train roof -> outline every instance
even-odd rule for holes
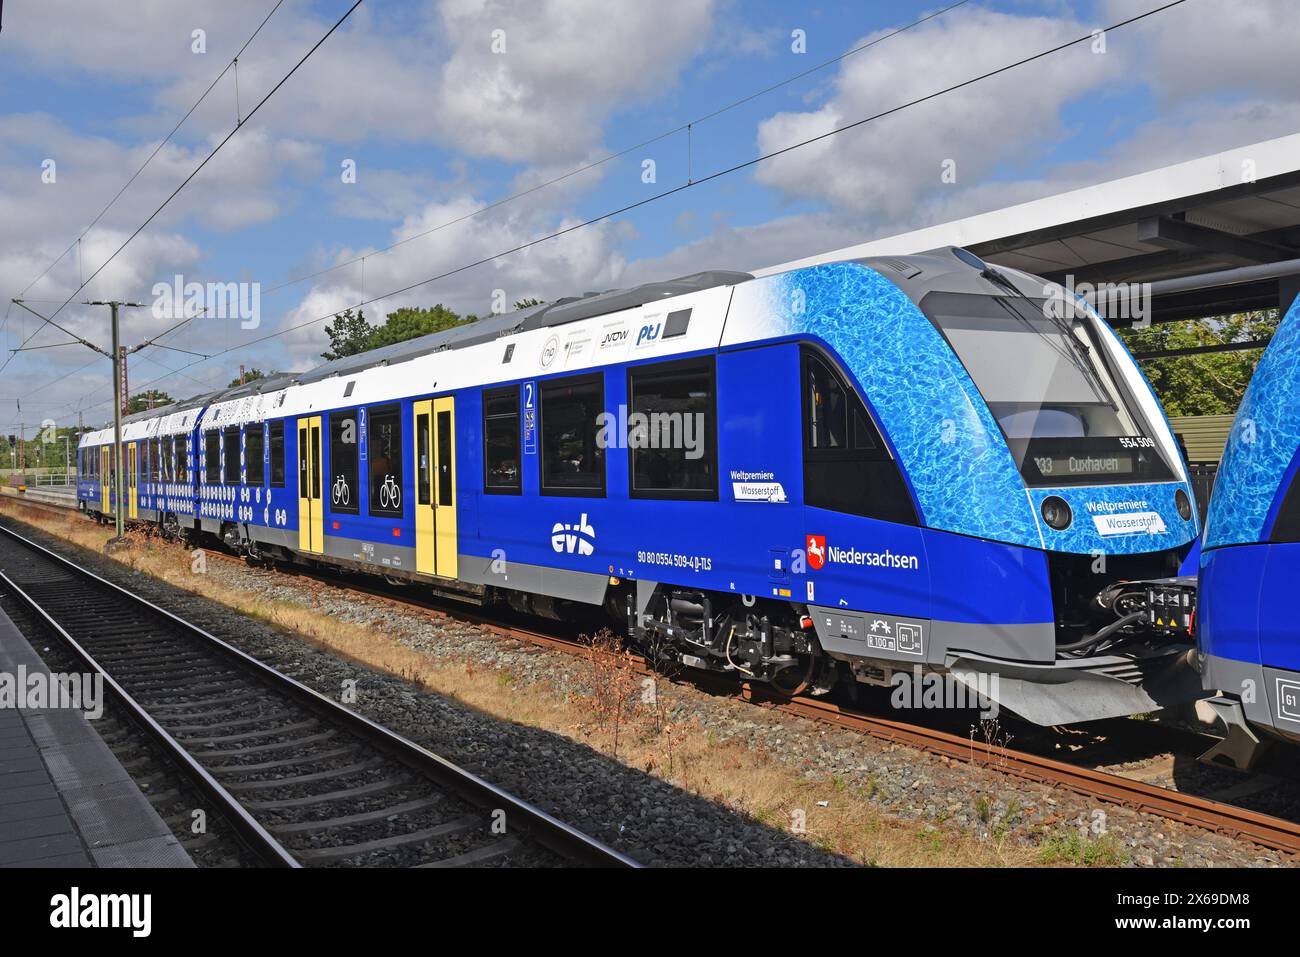
[[[144,434],[137,423],[172,417],[168,423],[146,431],[151,435],[183,429],[191,417],[177,414],[213,406],[249,405],[235,401],[360,373],[444,352],[464,349],[536,330],[559,327],[721,287],[742,284],[755,278],[748,272],[714,270],[700,272],[664,281],[564,298],[553,303],[531,306],[416,338],[326,362],[304,373],[279,373],[241,385],[195,396],[166,406],[125,416],[123,426],[136,425],[129,433]],[[917,304],[932,291],[989,293],[988,283],[981,275],[983,263],[966,251],[947,247],[909,256],[870,257],[853,260],[886,276]],[[1044,295],[1043,281],[1017,270],[999,269],[1027,295]],[[92,443],[111,440],[105,435],[89,433]]]

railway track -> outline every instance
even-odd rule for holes
[[[168,753],[264,863],[279,866],[407,866],[434,867],[528,865],[637,866],[634,861],[529,804],[275,670],[186,621],[0,525],[0,590],[60,639],[88,671],[101,673],[108,692]]]
[[[675,680],[716,693],[733,694],[792,715],[868,735],[878,739],[940,755],[950,759],[990,767],[1011,776],[1069,790],[1105,803],[1126,807],[1290,854],[1300,854],[1300,824],[1214,799],[1164,788],[1123,776],[910,723],[849,709],[823,699],[810,697],[785,698],[773,695],[761,685],[735,682],[714,674],[687,669]],[[483,627],[510,638],[569,653],[586,653],[586,646],[574,640],[542,632],[464,605],[400,595],[388,586],[356,581],[354,576],[323,568],[313,573],[321,579],[387,603],[434,613]],[[242,558],[211,549],[208,554],[243,565]],[[653,670],[643,658],[635,658],[637,667],[648,676]],[[66,514],[66,510],[42,504],[40,508]]]

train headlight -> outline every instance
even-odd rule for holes
[[[1071,509],[1065,500],[1057,496],[1049,496],[1043,500],[1040,510],[1044,521],[1053,529],[1061,531],[1069,527],[1073,518]]]
[[[1179,487],[1175,494],[1175,502],[1178,513],[1184,520],[1190,520],[1192,513],[1192,507],[1189,497],[1183,489]]]

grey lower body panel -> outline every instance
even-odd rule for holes
[[[466,583],[516,590],[563,600],[595,605],[603,604],[609,580],[607,575],[536,566],[487,557],[460,554],[458,558],[459,578]]]
[[[1261,730],[1287,740],[1300,742],[1300,673],[1267,667],[1257,663],[1240,661],[1211,655],[1203,655],[1201,670],[1204,687],[1222,692],[1226,696],[1239,701],[1246,721]]]
[[[1115,655],[1076,659],[1056,659],[1053,623],[977,624],[909,618],[889,614],[809,606],[821,648],[831,656],[849,663],[860,680],[875,681],[917,668],[949,674],[972,693],[1035,723],[1050,726],[1157,711],[1204,697],[1198,675],[1184,649],[1171,647],[1167,652],[1139,657]]]
[[[1052,623],[1004,624],[975,624],[906,617],[880,612],[861,611],[810,605],[809,610],[823,650],[833,655],[863,658],[892,663],[943,665],[952,654],[970,652],[993,658],[1049,663],[1054,660],[1055,630]]]

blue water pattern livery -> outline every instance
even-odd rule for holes
[[[1037,488],[1030,490],[1030,498],[1037,514],[1048,496],[1057,496],[1067,502],[1073,514],[1073,521],[1066,529],[1059,531],[1043,525],[1044,546],[1050,550],[1081,554],[1136,554],[1180,547],[1196,537],[1195,511],[1190,519],[1184,519],[1178,514],[1175,496],[1177,490],[1184,487],[1180,481],[1148,484],[1113,486],[1077,486],[1051,489]]]
[[[1300,444],[1300,416],[1295,415],[1300,389],[1300,298],[1291,307],[1261,359],[1237,412],[1216,480],[1206,525],[1205,549],[1265,541],[1285,486],[1283,479],[1291,469]]]
[[[926,526],[1035,548],[1041,545],[1038,527],[1025,498],[1023,481],[999,428],[962,364],[936,329],[905,293],[881,274],[858,263],[834,263],[807,268],[745,284],[737,289],[738,298],[758,297],[755,309],[779,320],[779,328],[764,330],[773,336],[807,334],[821,339],[843,360],[890,439]]]

